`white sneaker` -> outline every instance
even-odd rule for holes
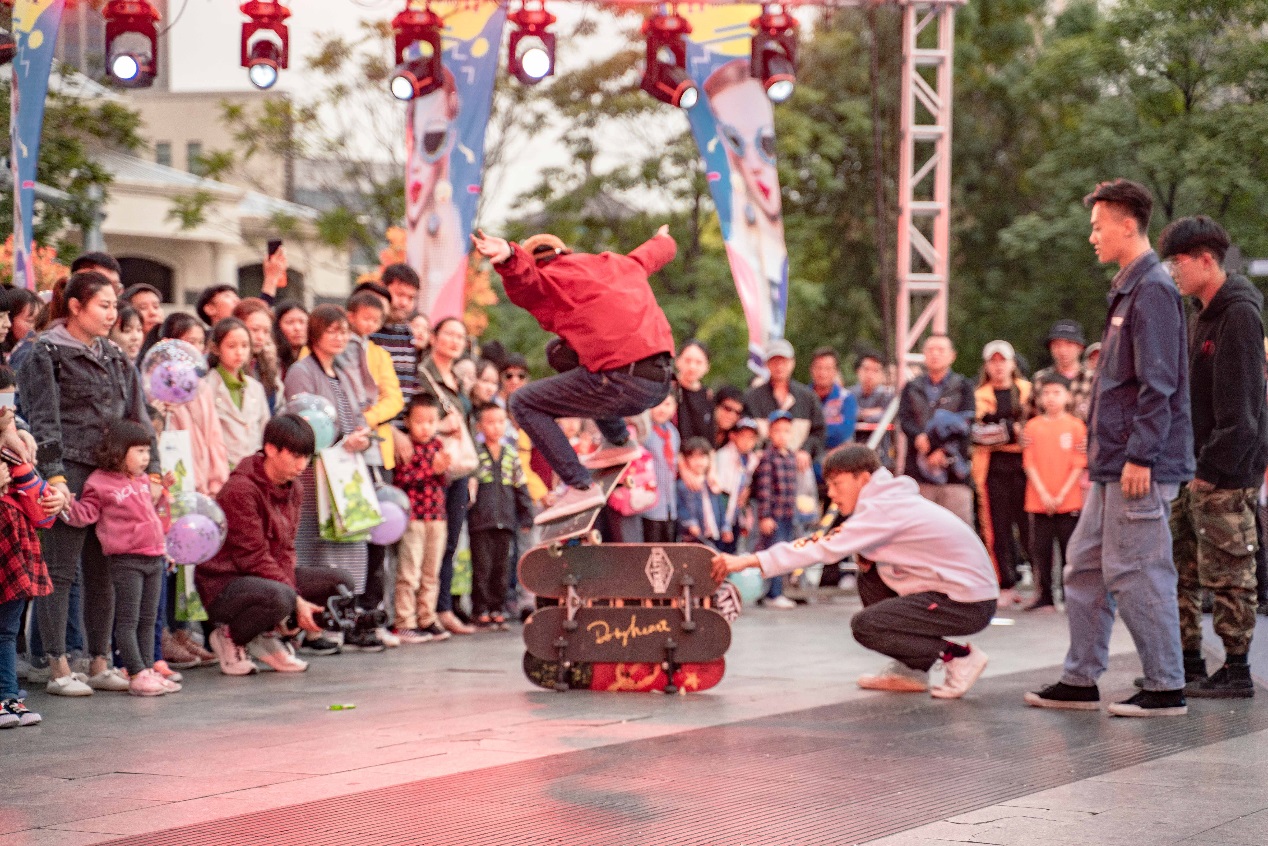
[[[78,697],[91,696],[94,691],[87,683],[87,678],[79,674],[72,674],[59,678],[51,678],[47,681],[45,689],[48,694],[57,696]]]
[[[43,666],[30,665],[25,676],[25,680],[32,685],[47,683],[51,677],[51,668],[47,663]]]
[[[88,686],[94,690],[117,692],[130,691],[130,682],[124,675],[115,668],[109,667],[100,673],[87,679]]]
[[[579,457],[580,464],[588,469],[602,469],[630,462],[640,455],[640,446],[631,439],[624,444],[618,446],[605,441],[600,449],[592,453]]]
[[[598,484],[591,484],[587,489],[567,487],[554,504],[536,516],[534,523],[539,525],[553,521],[604,505],[606,498],[602,487]]]
[[[987,655],[979,649],[967,645],[970,650],[969,655],[944,662],[945,675],[943,683],[930,691],[932,697],[942,699],[956,699],[962,697],[972,686],[984,671],[989,659]]]
[[[858,686],[863,689],[896,692],[924,692],[929,689],[928,672],[915,670],[895,660],[877,673],[860,676],[857,680]]]
[[[151,669],[146,669],[139,672],[131,679],[129,691],[133,696],[146,697],[162,696],[168,693],[161,675]]]
[[[765,598],[762,602],[763,607],[785,610],[793,609],[797,607],[797,603],[786,596],[781,595],[774,598]]]
[[[386,647],[395,648],[401,645],[402,640],[385,627],[378,627],[375,633],[377,637]]]
[[[308,663],[296,657],[293,648],[286,642],[271,634],[262,634],[253,639],[246,649],[253,656],[277,672],[304,672],[308,667]]]
[[[234,676],[242,676],[258,672],[258,668],[250,659],[245,648],[237,645],[233,642],[227,626],[222,625],[214,630],[209,639],[211,648],[220,663],[220,671],[224,674]]]

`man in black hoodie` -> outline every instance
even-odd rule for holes
[[[1174,558],[1178,572],[1178,593],[1187,696],[1202,698],[1250,698],[1254,693],[1247,657],[1256,619],[1255,553],[1259,547],[1255,519],[1257,492],[1268,464],[1268,415],[1265,408],[1263,297],[1243,276],[1226,273],[1221,265],[1231,241],[1223,228],[1206,216],[1177,219],[1161,233],[1158,250],[1182,295],[1196,297],[1201,309],[1189,322],[1191,410],[1197,468],[1195,478],[1182,489],[1172,506],[1171,519]],[[1214,597],[1214,628],[1226,648],[1226,664],[1208,678],[1202,653],[1201,591],[1210,590]]]

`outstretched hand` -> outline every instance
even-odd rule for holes
[[[478,230],[470,236],[475,249],[482,255],[489,259],[495,264],[501,263],[510,257],[512,253],[509,243],[504,239],[494,236],[487,236],[482,230]]]
[[[669,235],[669,228],[668,224],[664,224],[659,227],[656,233],[657,236],[664,236]]]
[[[719,553],[711,559],[713,577],[715,581],[723,581],[729,573],[738,572],[753,566],[759,566],[755,556],[751,554],[739,555],[724,553]]]

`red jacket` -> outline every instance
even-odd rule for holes
[[[195,568],[195,582],[204,606],[209,608],[231,580],[244,576],[262,577],[296,587],[295,570],[296,563],[295,540],[303,494],[301,482],[296,481],[280,486],[274,484],[264,472],[264,455],[258,452],[239,463],[219,492],[216,500],[225,514],[228,532],[225,544],[216,556]]]
[[[621,367],[658,353],[675,351],[671,329],[648,284],[648,277],[673,259],[677,247],[670,236],[656,236],[626,255],[605,252],[601,254],[564,254],[539,267],[522,247],[512,243],[512,256],[495,267],[502,277],[509,300],[530,312],[546,331],[557,334],[577,352],[582,365],[592,373]]]

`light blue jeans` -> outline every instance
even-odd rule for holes
[[[1173,562],[1169,524],[1169,504],[1176,496],[1178,485],[1154,483],[1145,497],[1126,501],[1118,483],[1094,483],[1088,491],[1079,521],[1068,546],[1068,562],[1064,575],[1070,643],[1061,680],[1069,685],[1092,686],[1107,669],[1110,637],[1116,611],[1121,613],[1142,662],[1146,690],[1178,690],[1185,687],[1177,599],[1177,572]]]

